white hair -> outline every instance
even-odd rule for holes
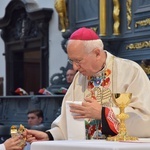
[[[104,46],[102,40],[98,39],[96,40],[91,40],[83,41],[84,47],[85,45],[85,50],[89,53],[90,52],[94,49],[97,48],[101,50],[103,50]]]
[[[70,39],[72,40],[68,40],[66,44],[67,45],[75,41],[80,41],[80,45],[82,43],[86,52],[88,53],[92,51],[92,50],[97,48],[101,50],[103,50],[104,46],[102,40],[101,39],[93,40],[74,40]]]

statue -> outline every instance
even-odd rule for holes
[[[126,2],[127,14],[126,12],[127,18],[127,28],[130,29],[131,29],[132,13],[131,7],[132,3],[132,0],[127,0]]]
[[[113,11],[114,25],[114,35],[119,35],[120,33],[119,29],[120,25],[120,17],[119,19],[120,15],[120,4],[119,0],[113,0],[114,7]]]
[[[55,8],[58,14],[61,28],[61,32],[65,32],[68,26],[68,20],[67,16],[66,1],[64,0],[55,0]]]

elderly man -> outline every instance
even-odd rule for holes
[[[100,134],[98,135],[116,135],[118,132],[118,128],[119,122],[116,116],[119,112],[119,109],[115,105],[112,100],[111,95],[113,93],[132,93],[131,101],[129,105],[126,110],[130,117],[126,121],[127,133],[132,136],[143,137],[150,137],[150,130],[149,126],[150,122],[150,106],[149,102],[150,98],[150,95],[148,91],[150,91],[150,84],[149,80],[147,76],[140,66],[136,63],[132,61],[116,57],[103,49],[103,44],[99,37],[93,30],[84,27],[75,31],[70,37],[67,47],[67,51],[70,62],[73,64],[73,68],[78,71],[75,76],[74,79],[65,96],[62,105],[62,110],[61,114],[53,123],[51,129],[45,132],[27,131],[28,142],[29,140],[31,142],[39,140],[61,140],[68,139],[67,126],[67,120],[66,107],[65,103],[69,100],[74,101],[81,101],[83,105],[71,104],[69,112],[79,114],[73,118],[76,119],[85,119],[86,125],[86,139],[95,139],[94,134],[97,130]]]

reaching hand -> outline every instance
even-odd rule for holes
[[[102,107],[97,101],[97,100],[90,98],[85,98],[85,100],[86,101],[82,102],[82,105],[74,104],[70,104],[70,112],[75,113],[78,115],[74,115],[74,119],[88,118],[95,119],[101,119],[101,113]]]
[[[26,130],[26,141],[30,143],[37,141],[48,141],[49,140],[48,136],[45,132],[34,130]]]

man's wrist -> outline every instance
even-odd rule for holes
[[[52,135],[49,131],[44,132],[47,134],[47,140],[54,140],[53,136]]]

